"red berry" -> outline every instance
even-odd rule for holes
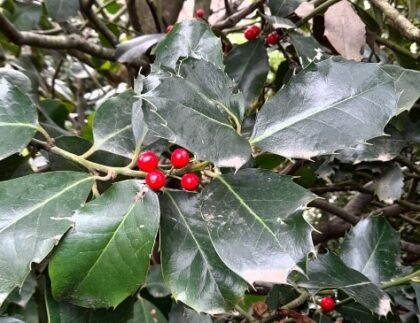
[[[253,40],[257,38],[261,31],[261,30],[258,26],[254,25],[253,26],[249,26],[244,32],[244,35],[247,40]]]
[[[154,170],[158,167],[159,159],[155,153],[151,151],[146,151],[142,153],[141,153],[138,159],[137,163],[140,170],[148,172]]]
[[[166,28],[166,33],[167,33],[171,32],[174,27],[173,25],[168,25]]]
[[[186,173],[182,176],[181,181],[181,185],[184,189],[189,191],[193,191],[197,189],[200,183],[200,179],[199,178],[196,174],[192,173]]]
[[[176,168],[182,168],[188,165],[189,161],[189,155],[187,151],[185,149],[181,148],[178,148],[174,150],[171,156],[171,161],[172,165]]]
[[[270,45],[274,45],[278,43],[280,38],[277,32],[276,31],[272,31],[274,32],[269,33],[266,38],[266,43]]]
[[[146,183],[150,188],[154,190],[158,190],[160,189],[165,185],[166,181],[166,177],[164,173],[162,171],[158,170],[151,170],[146,176]]]
[[[201,9],[197,9],[196,12],[196,17],[200,18],[204,18],[205,14],[204,10],[200,8]]]
[[[335,303],[334,298],[326,296],[328,297],[323,297],[320,302],[321,309],[325,312],[329,312],[333,310],[335,307]]]

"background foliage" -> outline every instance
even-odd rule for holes
[[[24,1],[2,0],[0,8],[0,322],[97,323],[156,322],[161,323],[230,322],[418,322],[420,306],[420,116],[419,1],[276,0],[236,1],[130,0],[64,0]],[[145,173],[135,167],[140,152],[150,150],[158,154],[168,182],[162,191],[153,191],[144,183]],[[192,162],[184,169],[171,169],[170,154],[177,146],[190,150]],[[201,184],[196,193],[182,190],[178,180],[187,170],[200,174]],[[336,300],[335,311],[322,312],[319,300],[328,294]],[[243,30],[257,24],[262,31],[257,39],[245,40]],[[280,41],[269,45],[265,37],[275,31]],[[206,13],[203,18],[192,17],[199,7]]]

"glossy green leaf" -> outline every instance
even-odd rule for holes
[[[388,135],[378,137],[370,140],[365,144],[359,144],[354,147],[341,150],[338,151],[336,158],[343,162],[349,162],[356,164],[363,162],[381,161],[384,162],[389,161],[398,156],[402,149],[406,146],[406,142],[400,132],[392,128],[384,130]]]
[[[306,67],[313,62],[318,62],[327,58],[327,56],[324,51],[325,50],[314,37],[310,36],[305,36],[297,32],[293,31],[289,31],[288,33],[291,42],[294,47],[300,63],[302,67]]]
[[[157,46],[155,50],[156,59],[155,60],[158,66],[161,66],[175,70],[177,63],[180,58],[185,58],[190,57],[205,60],[223,69],[222,54],[222,48],[220,40],[216,37],[208,24],[206,23],[195,20],[187,20],[175,25],[173,29]]]
[[[63,22],[67,21],[71,17],[77,15],[79,8],[79,0],[44,0],[50,17],[59,22]]]
[[[420,282],[412,282],[411,285],[415,292],[416,296],[417,306],[419,310],[420,308]]]
[[[131,158],[136,148],[139,147],[144,136],[144,127],[142,127],[143,120],[140,118],[132,118],[133,109],[133,105],[137,100],[132,91],[127,91],[104,102],[98,109],[95,115],[93,126],[94,145],[97,150],[102,150],[123,156]],[[135,128],[132,122],[138,123]],[[132,132],[135,129],[137,133]]]
[[[258,115],[254,130],[250,142],[262,149],[290,158],[299,158],[308,159],[314,156],[331,153],[338,149],[348,147],[382,135],[386,124],[395,113],[398,95],[394,87],[393,79],[376,64],[360,63],[333,57],[316,64],[312,64],[291,79],[287,85],[282,89],[269,101],[265,103]]]
[[[167,320],[158,308],[144,298],[140,298],[134,305],[133,310],[133,316],[129,321],[128,319],[127,323],[167,323]]]
[[[23,308],[25,308],[33,295],[37,286],[37,283],[35,275],[32,272],[26,279],[21,288],[16,289],[11,293],[7,299],[8,302],[14,303],[18,305]]]
[[[25,323],[25,322],[19,319],[12,317],[0,317],[0,323]]]
[[[32,91],[32,89],[31,80],[23,73],[17,70],[10,68],[0,68],[0,77],[5,78],[7,81],[21,89],[22,92],[27,93]]]
[[[307,273],[308,279],[303,277],[298,283],[301,287],[317,290],[324,289],[336,288],[341,290],[356,301],[375,313],[383,316],[387,315],[391,308],[390,298],[387,294],[374,284],[365,276],[361,273],[348,267],[342,262],[340,258],[332,253],[320,255],[314,260],[309,261]]]
[[[245,291],[246,284],[225,266],[214,249],[199,210],[199,200],[196,194],[178,191],[164,193],[160,200],[161,204],[161,263],[164,280],[171,290],[174,298],[183,302],[198,312],[204,312],[212,314],[221,313],[231,310]]]
[[[398,113],[410,110],[414,104],[420,97],[419,85],[420,81],[420,71],[405,69],[399,66],[395,65],[385,65],[381,68],[394,78],[397,92],[399,92],[400,96],[398,100]]]
[[[173,305],[169,314],[169,323],[211,323],[213,322],[210,316],[205,314],[200,314],[195,311],[183,306],[181,303],[178,303]]]
[[[373,185],[375,194],[376,194],[380,201],[391,204],[396,200],[400,199],[403,193],[404,180],[404,176],[403,172],[401,168],[396,162],[392,164],[383,168],[380,176],[374,179]]]
[[[266,299],[266,302],[270,310],[274,310],[282,306],[283,306],[292,301],[298,297],[298,293],[296,291],[292,286],[282,284],[284,285],[274,285],[269,292]]]
[[[47,314],[48,323],[127,323],[128,320],[133,317],[133,305],[134,301],[132,299],[128,299],[114,309],[101,309],[95,310],[77,306],[64,302],[58,302],[54,300],[49,290],[46,290],[44,295]]]
[[[119,44],[116,49],[115,56],[118,62],[125,63],[134,63],[154,45],[164,37],[164,34],[158,33],[160,34],[148,34],[139,36],[132,39],[126,42]]]
[[[146,283],[144,287],[148,290],[149,294],[156,298],[163,297],[167,296],[171,294],[171,292],[165,283],[163,279],[161,267],[160,265],[154,265],[149,268],[149,269],[146,280]]]
[[[204,61],[198,61],[194,59],[187,59],[181,64],[180,71],[182,77],[178,75],[153,74],[146,79],[145,88],[147,92],[141,95],[145,120],[148,127],[156,136],[165,138],[177,144],[186,148],[195,154],[198,159],[213,161],[218,167],[232,167],[239,168],[250,158],[250,147],[248,142],[235,131],[228,117],[235,119],[238,125],[237,114],[240,102],[232,92],[223,88],[230,84],[226,78],[221,82],[221,71],[217,69],[211,64]],[[206,85],[202,77],[207,77]]]
[[[336,309],[339,313],[343,315],[344,318],[354,323],[392,323],[397,321],[392,320],[388,320],[385,318],[381,318],[378,316],[373,314],[370,310],[358,303],[354,302],[349,302],[351,303],[341,305],[336,307]]]
[[[277,283],[285,283],[289,272],[295,267],[297,262],[313,249],[311,234],[311,227],[302,216],[302,211],[306,204],[315,198],[316,196],[294,183],[292,177],[279,175],[271,172],[259,169],[243,169],[234,174],[225,174],[217,177],[203,190],[203,200],[201,211],[207,226],[213,244],[218,254],[227,266],[251,284],[257,281],[265,281]]]
[[[84,173],[68,172],[52,172],[46,173],[29,175],[21,178],[0,182],[0,243],[1,247],[0,252],[0,305],[13,289],[22,285],[29,274],[31,263],[39,263],[46,257],[72,224],[70,214],[84,202],[90,190],[93,180]]]
[[[23,93],[21,89],[13,85],[4,78],[0,78],[0,135],[1,139],[0,148],[0,160],[22,150],[30,141],[36,132],[38,125],[36,108],[28,96]]]
[[[149,258],[153,247],[159,224],[159,206],[156,194],[136,180],[128,180],[115,184],[103,194],[77,211],[73,217],[76,226],[69,232],[52,257],[49,268],[53,294],[56,299],[67,301],[85,307],[115,307],[136,290],[145,281],[149,263]]]
[[[284,17],[289,15],[293,13],[294,11],[304,0],[269,0],[268,5],[273,16]]]
[[[31,1],[14,1],[14,10],[13,14],[9,17],[10,19],[16,27],[18,29],[21,31],[27,31],[35,29],[38,25],[42,12],[42,5],[39,3]]]
[[[267,50],[263,40],[260,39],[247,42],[234,48],[225,59],[225,70],[228,75],[235,80],[238,85],[240,90],[243,92],[248,106],[259,97],[264,86],[267,76],[269,68],[268,61]]]
[[[360,221],[355,227],[353,227],[347,235],[342,245],[342,249],[341,258],[347,266],[362,273],[374,283],[378,285],[393,278],[396,272],[399,259],[400,241],[399,233],[393,229],[387,221],[382,217],[371,217]]]

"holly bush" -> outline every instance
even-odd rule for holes
[[[420,305],[420,187],[420,82],[416,1],[394,1],[395,7],[386,1],[257,1],[248,3],[224,1],[220,10],[209,11],[210,1],[201,2],[195,17],[178,21],[164,9],[171,3],[159,0],[141,5],[142,1],[5,1],[1,2],[0,137],[0,322],[98,323],[153,322],[417,322]],[[147,20],[133,4],[150,13]]]

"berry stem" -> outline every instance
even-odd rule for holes
[[[62,149],[56,146],[51,146],[46,142],[41,141],[34,139],[30,142],[35,145],[49,151],[66,159],[74,162],[82,166],[91,171],[99,171],[107,174],[112,173],[119,175],[123,175],[131,177],[138,177],[143,178],[147,175],[145,172],[133,170],[127,167],[113,167],[104,165],[87,160],[79,156]]]

